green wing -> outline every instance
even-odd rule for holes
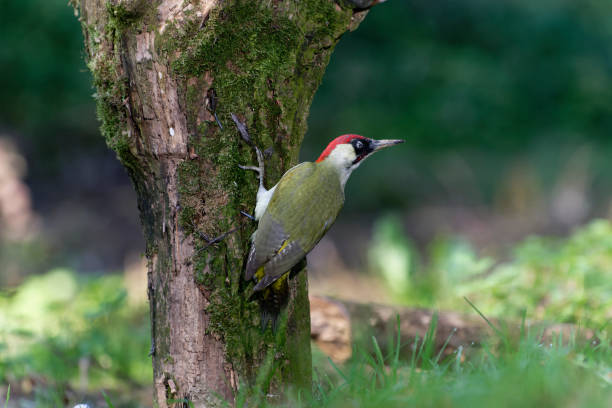
[[[291,169],[280,180],[265,212],[259,222],[247,263],[245,277],[250,280],[255,274],[259,281],[253,290],[257,291],[264,289],[286,273],[304,257],[313,248],[332,225],[343,205],[344,195],[337,176],[332,169],[318,164],[306,162]]]

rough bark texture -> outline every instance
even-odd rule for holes
[[[372,345],[372,335],[376,338],[378,343],[383,350],[387,349],[389,340],[396,338],[398,316],[400,323],[400,357],[409,360],[413,352],[412,346],[417,338],[422,340],[426,335],[432,322],[434,311],[421,308],[412,308],[373,304],[363,304],[311,295],[311,337],[321,350],[327,354],[336,362],[343,362],[351,357],[354,342],[366,347]],[[495,339],[496,334],[486,321],[478,316],[440,310],[437,315],[437,321],[434,345],[436,354],[441,351],[446,355],[454,353],[460,348],[465,351],[481,346],[483,342]],[[591,342],[599,343],[594,331],[567,324],[543,322],[527,322],[524,329],[521,322],[504,321],[489,319],[495,327],[502,328],[504,334],[510,341],[521,337],[521,330],[528,329],[531,335],[538,336],[543,344],[556,343],[560,336],[565,341],[572,339],[580,339]]]
[[[277,394],[288,385],[310,389],[311,371],[309,309],[305,271],[291,280],[287,324],[276,334],[260,332],[257,305],[243,296],[249,284],[241,279],[245,255],[255,224],[240,215],[239,210],[253,211],[257,183],[254,174],[239,170],[238,164],[252,164],[255,158],[249,147],[242,143],[229,115],[234,112],[246,123],[256,143],[268,152],[266,184],[272,186],[284,171],[296,163],[310,105],[332,51],[342,34],[358,25],[366,12],[352,10],[350,4],[328,0],[291,1],[183,0],[72,0],[82,23],[87,61],[96,87],[97,108],[104,137],[129,172],[138,195],[138,203],[147,246],[156,402],[161,408],[171,404],[167,400],[188,399],[198,406],[214,406],[222,399],[233,401],[238,389]],[[210,245],[211,239],[230,231],[221,241]],[[214,107],[224,129],[214,120]]]

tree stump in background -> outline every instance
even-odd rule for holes
[[[403,307],[375,304],[365,304],[328,298],[319,296],[311,296],[311,337],[320,349],[336,362],[344,362],[351,357],[354,343],[364,347],[372,347],[372,335],[383,351],[390,347],[389,341],[397,338],[397,321],[399,317],[400,345],[400,358],[410,361],[413,351],[412,346],[417,338],[422,341],[431,326],[433,317],[437,313],[436,331],[433,345],[436,354],[449,355],[461,349],[466,350],[481,346],[483,342],[490,341],[498,342],[499,338],[495,339],[495,332],[484,319],[479,316],[446,311],[436,312],[430,309]],[[574,338],[599,343],[594,331],[567,324],[540,322],[527,322],[526,327],[532,335],[540,336],[540,340],[544,345],[558,340],[559,334],[564,342]],[[521,322],[503,321],[496,319],[488,319],[496,327],[503,327],[505,336],[512,340],[517,339],[523,334]]]

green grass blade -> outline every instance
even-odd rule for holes
[[[107,403],[108,408],[114,408],[114,406],[107,394],[103,391],[101,391],[102,394],[106,403]]]
[[[421,356],[421,360],[423,364],[427,363],[429,366],[433,366],[433,362],[432,359],[435,348],[435,335],[437,327],[438,319],[438,312],[436,311],[432,314],[432,318],[427,332],[425,337],[423,341],[423,355]]]
[[[417,352],[419,336],[416,333],[412,347],[412,352],[410,365],[412,370],[416,367],[418,356],[418,352]]]
[[[501,330],[496,327],[468,298],[464,296],[464,300],[484,319],[488,326],[492,328],[494,331],[500,338],[503,342],[507,349],[509,345],[507,337],[501,332]]]
[[[384,368],[384,358],[382,352],[376,339],[375,336],[372,336],[372,340],[376,356],[378,360],[380,367]]]
[[[396,369],[399,364],[399,359],[401,343],[401,335],[400,318],[399,314],[396,314],[396,342],[394,346],[393,365]]]
[[[323,388],[322,383],[322,377],[318,372],[317,370],[313,370],[313,382],[315,390],[319,393],[318,394],[319,398],[325,403],[327,402],[328,398],[327,394]]]
[[[10,397],[10,385],[9,383],[7,390],[6,401],[4,407],[5,408],[9,407],[8,406],[8,404]]]
[[[520,336],[519,338],[522,340],[526,339],[526,333],[527,335],[526,328],[526,316],[527,312],[526,309],[523,309],[521,316]]]
[[[461,372],[461,359],[463,351],[463,346],[459,346],[456,353],[455,362],[455,370],[457,373]]]
[[[450,340],[455,333],[456,332],[456,328],[455,328],[447,338],[443,344],[440,350],[436,356],[434,360],[434,364],[436,364],[438,363],[440,359],[442,354],[448,345],[448,344],[450,341]]]
[[[328,360],[331,365],[334,369],[344,380],[347,384],[349,381],[349,380],[345,373],[336,365],[330,357],[328,357]]]
[[[393,381],[395,381],[397,377],[398,369],[400,365],[399,360],[399,356],[401,344],[401,336],[400,319],[399,314],[396,314],[396,329],[395,344],[392,343],[390,348],[392,353],[391,364],[391,370],[393,378]],[[393,337],[390,338],[393,340]]]
[[[425,335],[420,344],[418,348],[418,351],[416,355],[416,361],[418,365],[419,359],[422,364],[423,362],[423,355],[424,351],[425,343],[427,339],[427,336]]]

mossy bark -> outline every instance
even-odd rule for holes
[[[249,283],[242,280],[243,265],[255,225],[240,214],[240,210],[253,212],[257,185],[255,176],[239,169],[237,165],[255,162],[252,150],[242,142],[229,116],[232,112],[245,121],[255,142],[266,152],[267,186],[272,186],[287,169],[296,164],[311,100],[320,82],[332,50],[343,33],[357,26],[366,13],[352,10],[348,4],[327,0],[291,1],[181,0],[83,0],[74,2],[82,23],[88,65],[93,75],[102,133],[130,174],[138,195],[138,205],[147,246],[149,296],[152,323],[153,357],[156,402],[161,408],[172,404],[170,400],[188,399],[198,406],[215,406],[222,399],[253,398],[280,393],[290,387],[310,389],[311,371],[309,310],[306,271],[290,279],[290,297],[286,327],[275,335],[269,330],[261,334],[257,304],[246,299]],[[212,239],[228,232],[223,239],[211,244]],[[214,119],[213,105],[223,128]]]

